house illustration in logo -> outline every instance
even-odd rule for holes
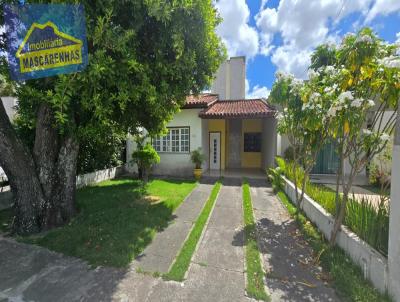
[[[16,52],[16,56],[19,60],[21,74],[36,71],[57,68],[71,65],[82,64],[82,52],[83,42],[80,40],[65,33],[59,31],[56,25],[49,20],[47,23],[43,24],[33,23],[27,33],[23,41]]]

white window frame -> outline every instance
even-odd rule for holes
[[[152,144],[155,149],[158,153],[190,153],[190,127],[186,126],[187,127],[167,127],[168,133],[164,136],[158,136],[152,139]]]

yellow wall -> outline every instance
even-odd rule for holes
[[[221,132],[221,169],[224,170],[225,168],[225,156],[226,152],[225,148],[226,144],[226,123],[224,119],[217,119],[213,120],[212,119],[208,120],[208,126],[209,132]]]
[[[261,168],[261,152],[244,152],[244,133],[247,132],[262,132],[262,120],[260,119],[243,119],[242,122],[242,139],[241,162],[241,166],[244,168]]]

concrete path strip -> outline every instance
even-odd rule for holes
[[[324,275],[322,268],[313,264],[313,250],[303,238],[294,221],[290,216],[283,204],[278,200],[271,187],[267,186],[266,180],[254,180],[249,182],[251,189],[251,194],[257,227],[257,234],[260,251],[264,264],[264,268],[267,273],[266,284],[271,296],[272,301],[340,301],[336,295],[334,289],[327,283],[323,281]]]
[[[174,215],[175,217],[172,223],[164,230],[156,235],[152,242],[146,248],[132,263],[132,267],[137,268],[146,272],[150,272],[167,273],[175,258],[179,252],[191,229],[198,216],[201,212],[211,192],[213,185],[209,184],[201,183],[187,196],[185,200],[175,212]]]
[[[149,295],[148,301],[249,301],[245,294],[244,255],[244,236],[243,229],[242,196],[241,179],[226,179],[225,177],[217,199],[215,205],[203,236],[197,250],[193,257],[185,282],[181,283],[171,282],[165,282],[155,285],[153,293]]]

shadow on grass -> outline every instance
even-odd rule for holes
[[[78,213],[69,224],[42,234],[18,238],[23,242],[36,244],[67,255],[81,258],[88,261],[93,266],[103,266],[126,267],[136,256],[140,254],[151,241],[156,233],[163,230],[175,218],[173,212],[181,203],[187,194],[192,190],[195,185],[194,181],[174,180],[151,180],[145,189],[139,180],[128,179],[119,179],[103,182],[95,186],[78,189],[77,196]],[[155,195],[161,198],[158,203],[151,204],[143,199],[144,195]]]

